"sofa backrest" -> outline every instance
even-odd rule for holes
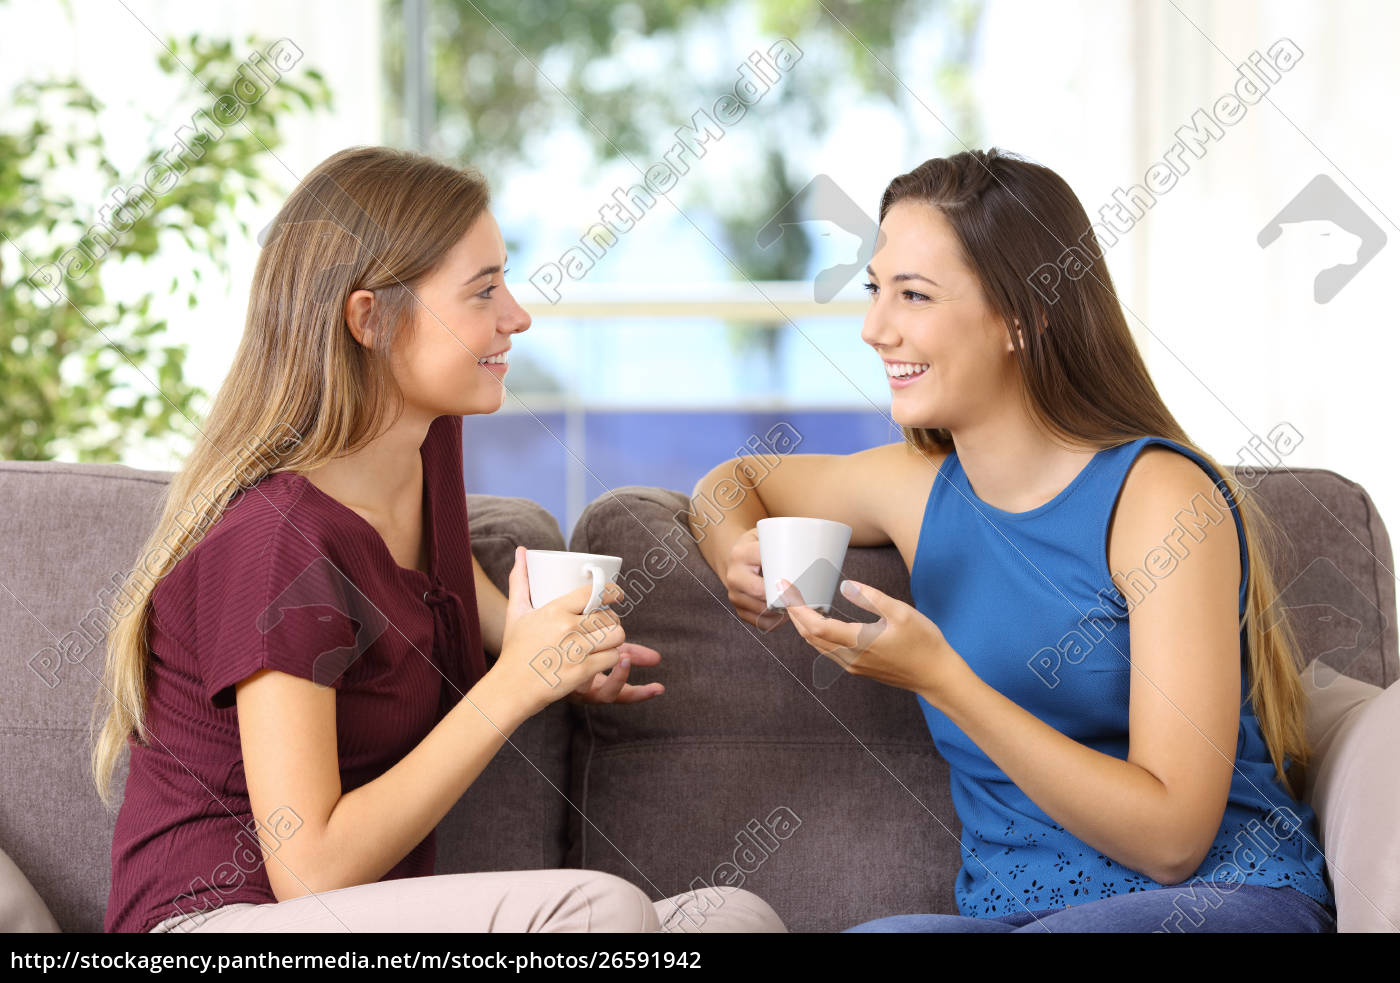
[[[622,556],[620,582],[634,597],[622,620],[629,639],[656,647],[664,658],[659,670],[632,672],[638,681],[664,680],[667,694],[637,707],[587,707],[587,727],[575,735],[570,865],[604,870],[632,880],[659,897],[718,883],[739,883],[771,902],[793,931],[832,931],[887,914],[954,911],[953,886],[960,863],[960,825],[948,792],[947,774],[912,695],[855,677],[831,678],[830,666],[787,625],[763,634],[732,617],[721,582],[704,562],[684,520],[688,496],[655,488],[626,487],[605,495],[585,510],[571,536],[571,549]],[[1253,490],[1288,540],[1276,559],[1280,603],[1295,622],[1304,661],[1319,659],[1356,678],[1386,687],[1397,678],[1394,579],[1389,537],[1362,487],[1326,470],[1290,469],[1267,472]],[[843,573],[908,602],[908,572],[896,550],[888,548],[849,550]],[[837,595],[836,610],[851,620],[872,619]],[[782,823],[786,838],[768,829]]]
[[[4,656],[0,664],[0,845],[28,877],[65,931],[101,931],[110,881],[111,843],[116,813],[105,810],[88,772],[89,724],[103,666],[104,605],[114,582],[126,574],[157,520],[170,474],[115,466],[0,461],[0,627]],[[439,828],[438,872],[558,867],[563,863],[568,804],[557,790],[568,788],[568,708],[556,705],[518,730]],[[474,553],[503,590],[516,543],[547,550],[565,547],[556,521],[539,506],[525,500],[467,496]],[[117,772],[117,789],[125,786],[125,759]]]
[[[1266,471],[1253,490],[1277,532],[1275,576],[1280,593],[1272,609],[1286,613],[1298,639],[1300,662],[1305,668],[1317,660],[1342,673],[1383,688],[1397,680],[1396,574],[1388,532],[1371,498],[1362,486],[1328,470],[1289,468]]]

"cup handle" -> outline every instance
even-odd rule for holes
[[[592,589],[588,603],[582,614],[593,613],[601,608],[601,598],[606,586],[606,575],[601,567],[595,564],[588,564],[584,568],[592,580]]]

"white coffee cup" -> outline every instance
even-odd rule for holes
[[[852,532],[851,527],[843,523],[823,519],[799,517],[777,517],[758,520],[757,527],[760,549],[760,562],[765,586],[766,602],[770,609],[785,607],[778,584],[779,580],[787,580],[797,588],[807,606],[824,613],[828,613],[840,578],[841,569]]]
[[[592,590],[584,614],[599,610],[605,585],[616,578],[620,570],[622,559],[616,556],[545,550],[527,550],[526,554],[531,606],[537,609],[562,595],[591,584]]]

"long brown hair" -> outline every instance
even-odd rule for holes
[[[880,202],[880,222],[895,203],[910,199],[935,206],[950,224],[960,244],[965,264],[976,273],[987,302],[1007,324],[1023,381],[1022,389],[1031,418],[1060,441],[1109,448],[1143,437],[1165,437],[1195,451],[1215,467],[1239,508],[1249,565],[1245,612],[1241,619],[1247,647],[1250,698],[1279,779],[1286,781],[1284,758],[1302,766],[1309,759],[1304,727],[1305,705],[1294,638],[1284,617],[1266,624],[1264,615],[1279,593],[1261,535],[1275,543],[1278,533],[1237,479],[1191,441],[1165,405],[1151,379],[1132,336],[1090,220],[1068,184],[1048,168],[994,148],[930,160],[889,182]],[[944,429],[903,428],[907,439],[925,452],[951,449],[951,435]]]
[[[129,737],[147,744],[146,715],[147,635],[153,589],[243,490],[272,472],[310,470],[367,444],[401,412],[402,400],[387,361],[397,341],[412,330],[416,284],[433,271],[489,205],[488,187],[480,174],[413,153],[379,147],[349,148],[323,161],[297,186],[266,231],[252,282],[244,332],[228,374],[216,396],[191,454],[168,486],[161,515],[109,617],[103,687],[99,691],[93,720],[103,719],[93,744],[91,766],[99,794],[110,805],[113,772]],[[349,293],[361,289],[373,291],[374,348],[363,347],[352,335],[343,315]]]

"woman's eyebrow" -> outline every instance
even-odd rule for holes
[[[892,277],[892,282],[918,281],[922,281],[941,288],[941,284],[934,280],[921,274],[907,272],[897,274]],[[871,267],[867,265],[866,272],[872,280],[879,280]]]
[[[922,281],[930,284],[936,287],[942,287],[937,281],[918,273],[911,273],[907,272],[898,274],[892,277],[892,282],[917,281]]]
[[[482,268],[462,283],[469,284],[485,276],[493,275],[502,271],[503,267],[501,264],[492,264]]]

